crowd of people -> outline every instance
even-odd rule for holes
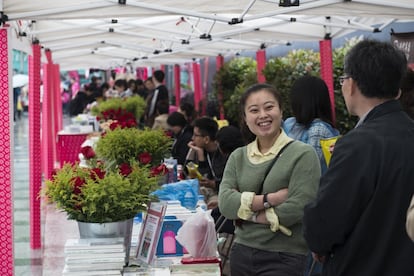
[[[349,114],[358,116],[359,120],[355,128],[342,136],[334,126],[328,88],[322,79],[314,76],[303,76],[292,83],[290,97],[292,117],[284,119],[282,98],[276,88],[268,84],[256,84],[246,90],[240,99],[241,126],[227,126],[220,128],[216,120],[210,117],[197,115],[192,104],[185,101],[176,112],[169,112],[168,88],[163,83],[165,74],[160,70],[153,72],[152,79],[133,81],[116,80],[114,89],[103,89],[98,93],[93,82],[77,94],[85,109],[89,98],[129,97],[137,94],[146,100],[147,106],[142,120],[145,126],[169,130],[175,139],[170,153],[184,169],[184,175],[190,177],[185,169],[188,164],[195,164],[201,176],[199,180],[200,192],[204,195],[208,208],[232,222],[235,238],[230,255],[231,274],[235,276],[270,275],[414,275],[414,264],[410,262],[414,250],[414,217],[414,172],[410,161],[414,153],[414,123],[413,119],[414,93],[414,72],[408,68],[405,55],[388,43],[371,40],[364,40],[355,45],[345,57],[344,75],[340,77],[341,90]],[[339,137],[333,150],[329,165],[321,148],[321,139]]]

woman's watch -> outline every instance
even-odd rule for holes
[[[267,196],[268,198],[268,193],[265,193],[263,196],[263,205],[265,209],[268,209],[272,207],[272,205],[268,201]]]

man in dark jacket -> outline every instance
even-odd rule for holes
[[[388,43],[367,40],[360,42],[350,50],[345,59],[344,70],[345,74],[341,78],[342,92],[348,111],[359,118],[356,128],[337,141],[328,170],[321,180],[317,198],[305,207],[304,222],[304,236],[316,260],[324,262],[322,275],[343,276],[365,276],[390,275],[406,276],[414,275],[414,243],[410,241],[405,230],[406,213],[411,197],[414,192],[414,171],[412,161],[414,154],[414,123],[403,110],[398,100],[400,81],[406,70],[407,65],[405,55]]]
[[[158,110],[158,106],[164,106],[169,107],[169,94],[168,90],[166,86],[162,84],[165,76],[164,72],[160,70],[157,70],[153,72],[152,80],[155,86],[153,93],[149,94],[147,98],[147,104],[145,112],[145,125],[152,128],[155,118],[159,115]]]

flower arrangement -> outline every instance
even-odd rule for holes
[[[55,202],[57,207],[68,214],[68,218],[79,221],[100,223],[121,221],[132,218],[139,212],[146,209],[146,204],[152,199],[150,194],[158,188],[159,180],[167,171],[162,161],[169,151],[171,144],[171,138],[166,136],[162,130],[140,130],[136,128],[123,128],[119,125],[116,129],[106,131],[97,141],[95,145],[83,147],[80,152],[86,161],[86,166],[81,166],[78,162],[74,165],[66,164],[60,169],[55,172],[51,179],[46,180],[43,193],[51,202]]]
[[[145,100],[139,96],[131,96],[133,97],[121,98],[111,98],[104,101],[101,101],[91,109],[91,114],[97,116],[98,121],[106,121],[111,120],[115,121],[124,122],[127,124],[126,127],[132,127],[137,125],[137,121],[141,118],[144,112],[146,104]],[[131,125],[134,120],[136,124]]]

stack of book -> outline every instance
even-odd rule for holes
[[[77,275],[75,276],[111,275],[122,275],[122,271],[125,264],[126,253],[123,238],[96,238],[92,239],[69,239],[66,241],[64,250],[65,254],[65,266],[62,275],[66,276]]]

